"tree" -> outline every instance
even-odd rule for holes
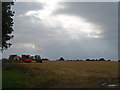
[[[86,61],[90,61],[90,59],[86,59]]]
[[[100,58],[99,61],[105,61],[105,59],[104,58]]]
[[[15,12],[13,10],[12,12],[11,6],[14,5],[14,2],[2,2],[2,47],[1,51],[5,50],[11,46],[12,44],[8,42],[8,41],[14,37],[14,36],[10,34],[14,31],[13,28],[13,24],[14,24],[13,20],[12,16],[13,17]]]
[[[62,56],[59,60],[60,61],[64,61],[65,60]]]

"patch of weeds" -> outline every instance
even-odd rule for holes
[[[25,74],[19,71],[12,70],[10,71],[3,71],[2,83],[2,87],[5,88],[19,88],[24,87],[24,78],[23,77],[24,75]]]
[[[3,68],[2,73],[2,87],[5,88],[24,88],[25,85],[24,84],[25,80],[24,76],[26,75],[25,71],[27,71],[27,69],[23,67],[18,64],[8,63],[4,63],[3,67],[2,70]]]

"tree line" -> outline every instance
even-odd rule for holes
[[[105,60],[104,58],[96,59],[87,59],[83,60],[79,59],[74,60],[76,59],[72,60],[65,60],[62,56],[61,58],[56,61],[112,61],[110,60]]]

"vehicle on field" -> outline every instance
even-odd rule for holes
[[[15,60],[15,57],[18,55],[9,55],[9,58],[7,59],[11,60]]]
[[[22,55],[22,60],[27,63],[33,62],[32,61],[30,57],[30,55]]]
[[[40,55],[35,55],[35,58],[36,62],[42,63],[42,59],[41,59]]]

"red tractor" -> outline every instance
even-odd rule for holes
[[[30,59],[30,55],[22,55],[22,60],[27,63],[29,63],[33,61]]]

